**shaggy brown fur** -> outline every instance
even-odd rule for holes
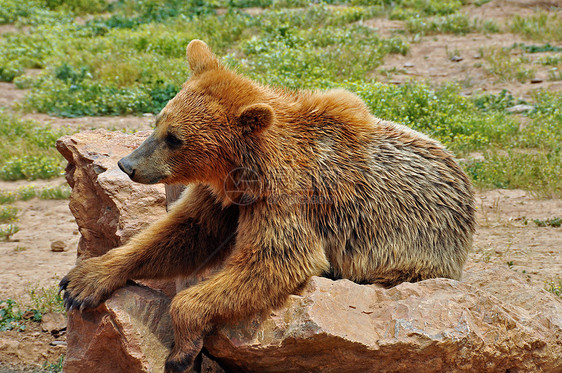
[[[175,330],[175,346],[167,361],[167,371],[179,372],[189,369],[202,344],[202,337],[218,324],[227,323],[281,306],[288,296],[301,288],[311,276],[324,274],[363,283],[377,282],[389,286],[405,281],[416,281],[437,277],[459,278],[471,244],[474,227],[474,202],[469,180],[447,150],[438,142],[408,128],[373,117],[358,96],[344,90],[321,92],[292,92],[261,86],[224,68],[203,42],[194,39],[187,48],[187,56],[193,75],[159,115],[154,133],[141,147],[120,162],[120,166],[135,181],[191,184],[190,188],[173,207],[170,213],[126,244],[102,256],[82,261],[61,281],[67,307],[96,307],[129,279],[158,278],[186,275],[223,263],[225,267],[211,279],[180,292],[173,299],[170,310]]]

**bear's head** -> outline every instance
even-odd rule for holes
[[[156,127],[151,136],[129,155],[121,159],[117,165],[134,181],[147,184],[162,182],[167,184],[178,183],[202,182],[219,185],[233,168],[239,167],[244,158],[251,154],[251,149],[259,146],[261,134],[276,121],[273,108],[268,104],[270,96],[269,91],[227,69],[223,66],[205,43],[199,40],[192,40],[187,47],[187,60],[193,74],[179,92],[165,107],[156,118]]]

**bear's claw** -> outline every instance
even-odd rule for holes
[[[58,294],[60,295],[61,292],[65,290],[66,290],[67,286],[68,285],[70,281],[68,278],[68,276],[66,276],[62,278],[59,284],[59,290]]]

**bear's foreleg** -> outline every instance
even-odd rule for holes
[[[177,203],[169,214],[150,226],[122,247],[113,249],[102,256],[83,260],[61,280],[61,290],[65,290],[64,298],[67,309],[78,308],[94,308],[110,296],[113,291],[123,286],[130,279],[170,278],[180,275],[191,274],[217,264],[227,256],[232,248],[238,219],[237,206],[224,208],[220,205],[205,187],[195,186]]]
[[[329,265],[319,239],[305,227],[298,228],[298,219],[291,219],[290,223],[277,225],[277,229],[257,224],[250,229],[244,230],[244,236],[239,236],[236,246],[224,269],[208,280],[178,293],[172,301],[170,309],[175,335],[175,345],[166,363],[166,372],[183,372],[191,368],[196,357],[202,347],[203,339],[215,326],[247,318],[282,306],[289,295],[299,290],[311,276],[320,274],[328,269]],[[273,222],[271,217],[261,222]]]

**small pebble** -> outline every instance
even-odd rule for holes
[[[455,55],[456,56],[453,56],[449,59],[453,62],[459,62],[463,60],[463,58],[459,56]]]
[[[533,84],[535,84],[542,83],[543,81],[543,79],[538,78],[534,78],[529,81]]]
[[[63,252],[66,247],[66,245],[63,241],[59,240],[58,240],[51,243],[51,251],[56,252]]]
[[[405,62],[403,66],[407,68],[415,67],[413,66],[415,65],[411,62]]]

